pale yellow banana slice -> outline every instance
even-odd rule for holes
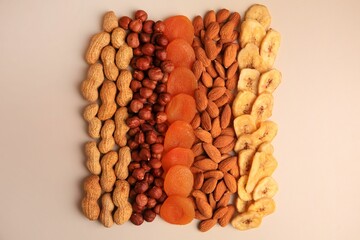
[[[272,114],[272,113],[274,101],[272,94],[268,93],[262,93],[257,97],[252,106],[251,114],[256,120],[256,122],[260,122],[264,121],[273,115]]]
[[[238,139],[235,145],[234,150],[236,152],[238,152],[242,150],[251,149],[255,150],[260,143],[255,137],[250,134],[242,134]]]
[[[252,43],[250,43],[240,50],[240,51],[237,58],[240,70],[246,68],[253,68],[257,69],[261,72],[263,72],[265,68],[263,66],[263,61],[260,55],[259,51],[259,47]],[[261,68],[261,71],[258,69]]]
[[[258,21],[251,19],[246,19],[248,20],[243,21],[240,28],[240,35],[239,39],[241,47],[241,48],[245,47],[248,43],[252,43],[259,47],[263,39],[266,34],[266,30],[265,29]]]
[[[265,177],[271,176],[273,172],[274,172],[278,165],[276,160],[272,155],[264,153],[265,152],[258,152],[256,153],[255,153],[250,171],[248,181],[245,188],[248,193],[252,193],[255,187],[259,181],[260,180]]]
[[[237,117],[244,114],[250,114],[251,112],[252,106],[256,98],[256,95],[253,93],[249,91],[242,91],[238,93],[233,102],[232,109],[234,117]]]
[[[278,185],[276,181],[270,176],[268,177],[266,177],[260,180],[254,189],[253,194],[253,198],[255,201],[261,198],[272,198],[277,193],[278,189]]]
[[[235,118],[233,124],[236,135],[238,137],[243,134],[249,134],[253,133],[256,129],[256,127],[255,120],[253,116],[248,114],[244,114]]]
[[[255,93],[253,94],[258,94],[258,88],[260,76],[260,72],[259,71],[255,69],[246,68],[241,70],[239,79],[238,83],[237,88],[239,91],[249,91]]]
[[[266,121],[261,123],[260,128],[259,128],[254,132],[251,134],[262,143],[265,142],[271,142],[275,137],[277,135],[278,127],[276,123],[272,121]]]
[[[269,198],[261,198],[249,206],[248,210],[251,211],[256,212],[262,217],[263,217],[270,214],[274,212],[276,208],[275,202],[273,199]]]
[[[281,82],[282,76],[281,72],[276,69],[273,69],[261,74],[259,81],[258,90],[258,94],[260,94],[264,92],[273,93],[279,85]]]
[[[266,6],[258,4],[254,4],[246,11],[245,15],[245,19],[253,19],[257,21],[266,29],[268,29],[271,23],[271,16]]]
[[[238,161],[240,176],[247,175],[249,175],[253,159],[254,156],[256,151],[253,149],[247,149],[239,152],[238,157]]]
[[[281,38],[280,33],[275,30],[271,29],[269,29],[264,37],[260,47],[260,55],[263,61],[263,65],[266,66],[267,69],[271,69],[275,61],[280,45]]]
[[[256,212],[252,211],[247,211],[236,216],[232,219],[231,223],[233,227],[239,230],[246,230],[258,227],[261,224],[262,220],[261,215]]]
[[[247,175],[242,175],[238,181],[238,187],[237,191],[239,198],[243,200],[244,201],[248,201],[252,200],[252,195],[245,190],[246,184],[248,181],[248,177]]]
[[[269,142],[262,142],[264,143],[260,144],[257,151],[262,152],[264,152],[268,154],[272,154],[274,153],[274,149],[273,145]]]
[[[236,197],[235,202],[235,206],[238,213],[241,213],[246,211],[248,204],[247,205],[248,201],[245,201],[240,198],[241,197]]]

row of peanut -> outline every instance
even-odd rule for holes
[[[201,221],[199,225],[199,231],[207,231],[218,223],[224,227],[230,222],[235,211],[235,207],[230,203],[232,195],[237,192],[237,180],[239,176],[237,157],[231,155],[235,145],[235,134],[232,123],[232,116],[231,105],[233,98],[233,91],[236,87],[239,73],[236,58],[240,46],[236,41],[238,37],[238,27],[240,20],[240,15],[236,12],[231,13],[228,9],[222,9],[217,12],[208,11],[204,17],[197,16],[192,20],[196,36],[193,43],[196,59],[193,67],[193,71],[198,81],[199,88],[195,91],[195,98],[198,114],[193,118],[192,124],[197,141],[192,148],[195,158],[192,170],[194,174],[194,190],[192,194],[196,208],[196,218]]]

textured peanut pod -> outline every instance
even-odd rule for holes
[[[115,166],[115,174],[119,180],[120,179],[125,180],[128,176],[129,175],[128,166],[130,164],[131,160],[131,151],[129,147],[126,146],[119,149],[119,158],[117,163]]]
[[[105,80],[101,88],[100,93],[100,98],[102,102],[98,112],[98,118],[101,120],[105,120],[109,119],[113,116],[116,111],[117,107],[115,101],[116,93],[117,91],[115,83],[111,81],[107,80]]]
[[[114,12],[112,11],[106,12],[103,18],[103,30],[107,32],[111,32],[112,31],[119,26],[118,20]]]
[[[110,151],[102,157],[101,162],[102,171],[100,180],[100,184],[103,191],[107,192],[111,192],[113,189],[114,184],[116,180],[116,176],[113,168],[116,163],[118,160],[118,156],[116,152],[112,151]]]
[[[102,224],[106,227],[110,227],[112,226],[114,222],[113,220],[112,211],[114,210],[115,206],[112,200],[111,193],[106,193],[102,196],[101,201],[101,205],[100,220]]]
[[[128,182],[125,180],[117,180],[115,184],[115,188],[113,192],[113,202],[117,208],[117,209],[114,214],[114,220],[116,224],[122,224],[126,222],[130,219],[132,212],[132,207],[128,200],[130,190],[130,186]]]
[[[81,202],[82,210],[84,214],[87,218],[91,220],[95,220],[98,219],[100,212],[100,207],[98,203],[99,202],[97,202],[101,195],[101,188],[99,182],[99,177],[96,175],[89,175],[85,180],[83,186],[85,194],[83,195],[85,195]]]
[[[98,88],[100,87],[104,80],[103,66],[99,63],[94,63],[96,64],[91,65],[88,70],[87,77],[82,83],[81,86],[81,92],[84,98],[89,101],[92,102],[96,101],[98,98]]]
[[[90,142],[86,143],[85,148],[85,154],[87,157],[86,165],[88,169],[92,174],[99,175],[101,172],[100,157],[100,153],[98,149],[95,141]]]
[[[124,44],[120,46],[117,52],[116,57],[116,65],[117,65],[119,69],[125,69],[128,67],[133,56],[133,49],[130,47],[125,43]]]
[[[99,118],[95,117],[89,122],[88,129],[88,133],[91,138],[98,139],[100,136],[100,132],[102,124],[101,120]]]
[[[115,121],[115,130],[114,134],[115,142],[121,147],[122,147],[126,146],[127,142],[126,134],[130,128],[127,125],[125,121],[128,117],[127,107],[121,107],[116,111],[114,119]]]
[[[115,124],[113,120],[109,119],[108,120],[107,119],[102,127],[100,134],[101,138],[102,138],[99,144],[99,151],[104,154],[110,151],[114,148],[115,144],[115,140],[114,139],[113,134],[115,130]]]
[[[90,104],[84,109],[83,116],[85,120],[89,122],[90,121],[95,117],[98,111],[99,107],[100,106],[96,103],[92,103]]]
[[[88,64],[93,64],[97,62],[99,60],[100,54],[102,50],[105,46],[109,45],[110,41],[110,34],[106,32],[101,32],[99,33],[94,35],[91,40],[85,56],[86,60]]]
[[[112,31],[111,38],[111,43],[113,47],[117,49],[125,43],[126,33],[126,32],[123,28],[117,27]]]
[[[116,51],[114,47],[110,46],[105,46],[107,47],[104,47],[101,53],[101,59],[103,63],[105,76],[108,80],[115,81],[117,78],[119,74],[119,70],[115,64],[115,59]]]
[[[131,100],[133,96],[133,92],[132,91],[130,88],[130,84],[132,79],[132,75],[130,71],[128,70],[122,70],[120,73],[116,82],[117,87],[119,91],[118,96],[117,94],[116,100],[117,104],[123,107],[125,107]]]

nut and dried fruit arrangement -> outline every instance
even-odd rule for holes
[[[268,119],[272,114],[274,98],[272,94],[281,82],[281,73],[272,67],[280,44],[280,33],[270,28],[271,16],[265,6],[256,4],[247,9],[243,21],[238,12],[222,9],[216,11],[210,10],[203,16],[197,15],[191,21],[184,15],[171,16],[163,21],[148,20],[148,14],[142,10],[136,11],[133,19],[127,16],[117,17],[113,11],[104,14],[102,31],[92,37],[85,57],[89,67],[88,73],[80,88],[83,96],[89,103],[82,114],[88,125],[88,134],[93,140],[85,144],[86,165],[91,174],[84,182],[83,214],[90,220],[99,220],[106,227],[131,221],[135,226],[154,221],[157,214],[168,223],[182,225],[190,223],[194,218],[200,220],[198,229],[204,233],[218,224],[223,227],[231,223],[236,229],[245,230],[259,226],[263,217],[275,211],[274,196],[278,188],[276,182],[271,176],[277,166],[271,142],[277,134],[277,125]]]
[[[237,164],[237,157],[231,155],[235,145],[235,131],[232,124],[232,116],[231,105],[233,98],[233,92],[236,87],[238,76],[238,64],[236,57],[240,48],[237,39],[239,34],[237,30],[240,22],[240,15],[236,12],[231,12],[225,8],[216,12],[212,10],[207,12],[204,17],[196,16],[193,20],[196,38],[193,43],[196,56],[196,60],[193,66],[193,71],[199,82],[199,87],[195,92],[196,107],[199,112],[193,119],[192,124],[197,140],[192,148],[195,158],[192,170],[195,175],[193,196],[196,204],[196,218],[200,220],[199,230],[204,232],[210,230],[217,222],[224,228],[230,221],[235,209],[230,202],[232,196],[237,190],[237,180],[239,176],[239,170]]]
[[[240,173],[240,178],[237,184],[237,191],[238,195],[235,202],[237,213],[231,222],[234,227],[240,230],[245,230],[257,227],[261,224],[263,217],[275,212],[275,203],[272,198],[276,193],[278,189],[277,183],[271,176],[277,167],[277,162],[273,155],[274,149],[271,143],[277,133],[278,128],[276,123],[267,119],[272,115],[273,104],[274,99],[272,94],[281,82],[281,73],[277,70],[272,68],[280,45],[280,34],[275,30],[270,28],[271,17],[267,8],[262,5],[255,4],[248,9],[245,14],[244,20],[241,24],[239,41],[242,48],[238,55],[238,61],[240,69],[240,75],[237,87],[238,92],[234,100],[232,107],[232,111],[235,118],[234,125],[237,138],[236,144],[234,149],[238,156],[238,162]]]

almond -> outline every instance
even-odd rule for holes
[[[194,28],[194,32],[195,36],[199,36],[200,32],[200,31],[204,29],[204,23],[202,17],[199,15],[198,15],[193,19],[192,23]]]
[[[196,210],[195,213],[195,219],[200,220],[206,220],[207,218],[200,213],[199,210]]]
[[[229,96],[225,94],[225,95],[222,96],[218,99],[213,102],[219,107],[219,108],[223,106],[228,103],[229,103],[230,98],[229,97]]]
[[[223,109],[222,114],[221,112],[220,124],[222,129],[224,129],[228,127],[230,123],[231,119],[231,117],[232,113],[231,108],[229,104],[226,104]]]
[[[233,62],[235,61],[237,54],[238,48],[236,44],[230,44],[225,48],[223,56],[223,64],[225,68],[226,68],[230,67]]]
[[[208,67],[211,63],[211,61],[206,55],[206,53],[204,49],[200,47],[196,47],[195,49],[194,47],[194,51],[195,53],[196,59],[200,61],[204,67]],[[207,30],[205,34],[209,31]]]
[[[217,203],[216,207],[219,208],[225,206],[227,206],[229,202],[231,197],[231,193],[227,191],[226,191]]]
[[[225,84],[226,84],[226,88],[231,91],[235,89],[236,89],[238,80],[239,79],[239,75],[238,73],[234,73],[234,75],[230,78],[228,78]]]
[[[218,168],[221,172],[225,173],[227,172],[235,166],[237,167],[237,157],[235,156],[231,156],[233,157],[229,157],[225,159],[219,163]]]
[[[218,99],[225,94],[226,88],[224,87],[216,87],[212,88],[208,94],[208,98],[209,100],[214,101]]]
[[[194,174],[201,172],[203,172],[203,170],[197,167],[193,166],[191,166],[190,169],[190,171]]]
[[[214,66],[217,72],[220,77],[225,78],[226,76],[224,67],[220,61],[215,61],[215,62]]]
[[[227,205],[227,211],[218,221],[220,226],[224,227],[228,225],[230,222],[235,212],[235,207],[232,205]]]
[[[196,157],[204,153],[204,150],[202,146],[202,143],[196,143],[198,144],[194,144],[191,149],[193,152],[195,157]]]
[[[221,42],[217,42],[217,43],[210,39],[205,39],[204,42],[204,46],[207,57],[211,60],[215,60],[219,53],[221,52],[222,48],[222,44]]]
[[[208,179],[204,182],[202,187],[201,189],[203,193],[208,194],[209,194],[214,191],[217,185],[217,180],[214,178],[210,178]]]
[[[214,10],[211,10],[207,12],[204,17],[204,25],[206,29],[211,22],[215,22],[216,20],[216,15]]]
[[[215,139],[213,143],[213,145],[217,148],[221,148],[226,146],[230,144],[234,139],[234,137],[233,136],[225,135],[221,135]]]
[[[219,23],[215,21],[216,22],[212,22],[207,26],[205,34],[205,38],[214,40],[215,39],[218,37],[220,29],[220,27]]]
[[[206,201],[207,201],[207,199],[206,195],[203,191],[199,190],[195,190],[193,191],[192,192],[192,196],[196,199],[202,199]]]
[[[209,131],[210,131],[212,127],[210,115],[209,117],[209,114],[205,111],[201,113],[201,126],[204,130]]]
[[[223,78],[219,77],[218,77],[214,80],[213,85],[213,87],[225,87],[225,80]]]
[[[193,72],[196,79],[197,80],[199,80],[203,72],[204,70],[205,72],[205,67],[203,65],[201,61],[197,60],[193,63],[192,69],[192,73]]]
[[[226,128],[221,131],[221,135],[230,136],[235,137],[235,132],[233,128],[229,127]]]
[[[229,173],[233,176],[234,176],[235,179],[239,179],[240,177],[240,171],[238,165],[236,165],[232,167],[229,171]]]
[[[190,124],[191,124],[191,125],[193,129],[197,129],[200,125],[201,123],[201,119],[199,113],[196,113],[194,117]]]
[[[239,68],[238,62],[236,61],[234,62],[233,62],[229,68],[227,70],[226,75],[227,79],[229,79],[233,77],[238,70]]]
[[[198,47],[202,47],[203,45],[201,40],[200,37],[199,39],[200,33],[198,37],[194,37],[192,45],[193,48]]]
[[[240,23],[241,17],[239,13],[237,12],[233,12],[229,17],[228,21],[233,23],[235,26],[235,27]]]
[[[231,90],[227,89],[226,88],[225,95],[226,95],[228,99],[228,103],[232,103],[234,99],[234,95]]]
[[[211,218],[213,214],[213,210],[209,203],[205,200],[201,198],[196,198],[196,204],[197,208],[202,215],[207,218]]]
[[[199,173],[195,173],[194,176],[194,181],[193,188],[196,189],[201,189],[202,186],[204,181],[204,176],[203,172],[197,172]]]
[[[206,71],[212,78],[216,78],[218,75],[215,69],[213,64],[210,64],[207,68],[206,66]]]
[[[199,82],[198,83],[198,87],[199,91],[203,92],[206,96],[207,95],[208,89],[208,88],[204,86],[204,85],[201,81]],[[206,71],[202,72],[205,73],[205,72]]]
[[[236,143],[236,139],[234,139],[230,144],[224,147],[219,149],[220,153],[222,154],[226,154],[234,150],[235,145]]]
[[[199,89],[196,89],[194,93],[195,101],[197,109],[200,112],[204,111],[206,109],[208,102],[208,101],[207,97],[205,93]]]
[[[220,119],[221,118],[217,117],[213,120],[212,125],[211,134],[213,138],[215,138],[219,136],[221,134]]]
[[[202,220],[199,225],[199,227],[198,227],[201,232],[205,232],[209,230],[216,225],[217,221],[218,220],[212,219],[208,219],[206,220]]]
[[[196,156],[194,159],[194,161],[197,161],[207,158],[205,155],[198,155],[200,156]],[[201,140],[199,143],[201,143],[202,144]]]
[[[204,171],[214,170],[218,168],[218,164],[212,160],[208,158],[204,158],[206,159],[199,160],[194,162],[193,166],[194,166]]]
[[[203,147],[208,156],[216,163],[219,163],[221,160],[221,154],[217,148],[213,145],[210,143],[203,143]]]
[[[227,9],[220,9],[216,14],[216,21],[219,23],[227,22],[225,21],[229,18],[230,14],[230,11]]]
[[[221,218],[227,213],[228,209],[228,207],[226,206],[224,206],[219,208],[214,212],[213,217],[213,219],[217,219]]]
[[[223,178],[224,174],[222,171],[218,170],[210,170],[212,171],[208,171],[203,174],[203,178],[206,179],[210,178],[214,178],[218,180]]]
[[[223,42],[228,40],[232,38],[231,37],[236,26],[235,22],[231,21],[226,22],[221,28],[219,33],[221,41]]]
[[[207,143],[211,143],[212,142],[212,138],[211,133],[208,132],[200,128],[195,130],[194,131],[195,136],[201,140],[202,141]]]
[[[208,197],[208,200],[209,204],[213,210],[216,208],[217,203],[214,198],[213,193],[210,193]]]
[[[219,116],[219,109],[213,101],[209,100],[208,102],[208,106],[207,106],[206,110],[211,118],[215,118]]]
[[[201,80],[205,87],[210,88],[213,86],[213,80],[209,73],[208,73],[205,71],[202,73]]]
[[[226,191],[227,189],[225,184],[223,180],[221,180],[217,185],[214,191],[214,199],[217,201],[219,201],[223,195]]]
[[[224,176],[224,180],[225,184],[230,192],[233,193],[235,193],[237,190],[237,182],[235,178],[231,174],[227,173],[225,173]]]

